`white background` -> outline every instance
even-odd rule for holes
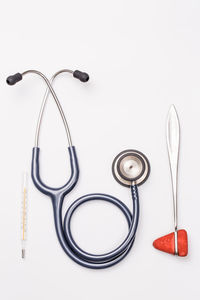
[[[94,1],[90,0],[78,1],[31,1],[1,1],[0,20],[0,32],[1,50],[0,63],[1,99],[0,122],[1,151],[0,166],[1,180],[0,225],[1,244],[0,249],[0,299],[8,300],[43,299],[75,300],[142,299],[200,299],[200,288],[199,284],[200,268],[199,170],[200,162],[199,114],[200,86],[200,2],[193,0],[156,0],[128,1],[110,0]],[[35,189],[29,176],[28,236],[26,261],[21,260],[20,227],[20,217],[22,174],[25,168],[30,172],[31,150],[33,145],[36,120],[45,87],[42,80],[28,74],[24,81],[13,87],[6,86],[5,82],[6,76],[31,68],[41,70],[49,77],[59,69],[66,68],[85,70],[90,74],[90,82],[83,84],[67,75],[61,76],[55,85],[71,129],[73,142],[77,149],[81,173],[77,187],[65,198],[64,211],[78,197],[87,193],[96,192],[112,194],[131,207],[131,200],[129,190],[119,185],[112,177],[111,166],[113,158],[122,150],[131,148],[140,150],[148,156],[152,169],[150,178],[140,189],[141,216],[136,240],[133,248],[125,260],[112,268],[98,271],[82,268],[67,257],[59,245],[55,234],[51,201]],[[179,226],[188,230],[189,242],[189,255],[185,258],[178,258],[155,250],[152,246],[153,239],[173,231],[173,220],[171,186],[165,137],[165,127],[166,115],[171,103],[176,104],[181,124],[181,145],[179,187]],[[113,249],[126,237],[127,225],[121,213],[112,205],[97,202],[88,204],[78,210],[72,221],[73,234],[80,246],[89,251],[99,253]],[[66,136],[54,103],[50,98],[46,112],[41,135],[41,176],[47,184],[55,186],[63,185],[69,175],[69,165]]]

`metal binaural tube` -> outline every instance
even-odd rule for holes
[[[49,87],[47,87],[41,106],[39,115],[37,123],[36,131],[35,136],[35,147],[38,147],[39,143],[39,138],[41,125],[43,116],[47,101],[50,91]],[[69,146],[72,146],[72,141],[70,133],[68,124],[63,110],[61,105],[59,101],[58,100],[58,104],[56,100],[56,103],[61,117],[67,134],[68,142]],[[60,74],[66,72],[73,74],[73,71],[68,69],[62,69],[54,74],[51,79],[50,82],[51,86],[52,86],[54,79]]]
[[[69,147],[73,146],[72,145],[72,141],[70,132],[68,124],[63,111],[62,107],[54,90],[50,82],[45,75],[38,71],[34,70],[28,70],[20,74],[23,76],[27,74],[32,73],[36,74],[43,78],[48,87],[43,101],[42,104],[37,124],[35,139],[35,147],[38,147],[39,140],[39,136],[42,118],[46,102],[49,92],[51,93],[55,101],[59,111],[62,118],[67,136]],[[66,72],[68,72],[72,73],[74,72],[70,70],[66,70]],[[56,73],[55,76],[56,76],[62,71],[60,71]]]
[[[47,100],[49,93],[51,93],[55,101],[64,124],[65,129],[67,136],[69,147],[72,147],[72,141],[70,132],[69,128],[64,112],[56,94],[52,86],[53,80],[54,82],[55,77],[62,73],[67,72],[72,74],[74,78],[78,79],[82,82],[86,82],[89,80],[89,76],[87,73],[77,70],[73,71],[68,69],[62,69],[54,74],[50,82],[46,76],[42,73],[36,70],[28,70],[22,73],[17,73],[13,75],[8,76],[6,80],[7,84],[12,86],[16,84],[18,82],[22,80],[23,76],[27,74],[32,73],[39,75],[45,82],[47,86],[47,88],[41,107],[37,123],[36,131],[35,136],[35,147],[38,147],[39,141],[39,137],[42,119]]]

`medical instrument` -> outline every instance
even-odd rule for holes
[[[159,250],[180,256],[186,256],[188,253],[188,248],[187,233],[185,229],[178,230],[178,218],[177,207],[178,209],[177,200],[177,195],[178,195],[177,191],[178,171],[179,152],[180,144],[180,126],[178,116],[174,105],[172,105],[169,111],[167,121],[167,129],[166,133],[168,154],[170,166],[172,187],[173,197],[174,224],[174,232],[164,236],[154,241],[153,246]]]
[[[139,215],[139,209],[138,186],[145,182],[149,175],[150,171],[150,165],[145,155],[135,150],[127,150],[120,153],[114,160],[112,167],[113,174],[116,180],[122,185],[129,187],[132,197],[132,203],[133,211],[132,213],[126,205],[115,197],[105,194],[96,193],[83,196],[74,201],[68,209],[62,221],[62,209],[64,198],[75,186],[78,180],[79,172],[78,162],[75,148],[72,143],[72,140],[68,125],[61,105],[53,88],[53,82],[58,75],[65,72],[70,73],[75,77],[84,82],[88,81],[89,77],[86,73],[64,69],[54,74],[50,82],[45,75],[38,71],[32,70],[25,71],[22,74],[18,73],[7,78],[7,84],[12,85],[21,80],[26,74],[33,73],[43,78],[47,86],[47,88],[40,111],[36,130],[35,143],[32,154],[32,178],[35,185],[40,191],[50,197],[52,202],[54,215],[55,226],[58,239],[62,248],[69,257],[77,263],[87,268],[100,269],[112,266],[119,262],[127,255],[131,248],[135,239],[135,236],[138,225]],[[107,253],[97,255],[91,254],[81,249],[74,240],[71,231],[71,221],[73,214],[78,207],[88,201],[94,200],[100,200],[107,201],[117,206],[123,213],[128,223],[129,231],[124,241],[115,249]],[[53,97],[59,110],[65,128],[69,146],[68,148],[70,159],[71,171],[71,175],[67,183],[63,186],[59,188],[52,188],[43,183],[40,177],[39,152],[40,154],[39,141],[39,137],[42,118],[48,97],[50,92]]]
[[[22,259],[26,258],[25,257],[26,240],[27,230],[27,174],[28,173],[24,172],[23,177],[22,198],[22,202],[21,215],[22,220],[21,221],[21,239],[22,251],[21,256],[22,254]]]

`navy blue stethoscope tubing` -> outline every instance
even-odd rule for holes
[[[139,217],[139,201],[137,185],[131,185],[131,190],[133,209],[133,214],[124,203],[111,195],[95,193],[96,194],[89,194],[81,197],[74,201],[68,209],[65,215],[63,223],[62,216],[62,210],[64,198],[75,186],[78,180],[79,174],[79,170],[77,157],[75,147],[73,146],[68,147],[70,159],[71,170],[71,174],[70,178],[66,184],[59,188],[55,188],[49,187],[43,183],[40,177],[39,166],[39,157],[40,147],[33,147],[32,160],[32,178],[35,185],[41,192],[47,195],[51,198],[53,206],[54,217],[56,233],[61,246],[67,255],[78,264],[85,267],[95,269],[101,269],[110,267],[121,261],[128,253],[133,245],[138,225]],[[88,253],[79,247],[74,240],[71,231],[71,219],[75,211],[78,207],[86,202],[94,200],[100,200],[110,202],[118,207],[124,215],[127,221],[129,229],[128,235],[122,243],[115,249],[107,253],[98,255]]]
[[[104,194],[88,194],[76,200],[69,208],[66,213],[63,222],[62,217],[62,210],[64,198],[75,186],[78,180],[79,174],[78,160],[77,159],[75,148],[72,144],[71,136],[66,118],[61,105],[55,92],[52,86],[53,81],[59,74],[67,72],[72,74],[74,78],[78,79],[82,82],[86,82],[90,79],[87,73],[76,70],[72,71],[68,69],[63,69],[53,75],[51,82],[48,80],[44,74],[36,70],[28,70],[22,73],[17,73],[8,77],[6,82],[10,85],[13,85],[22,80],[25,75],[31,73],[36,74],[45,81],[47,88],[41,107],[38,120],[35,139],[35,147],[33,148],[32,161],[32,178],[35,185],[41,192],[51,198],[53,206],[55,226],[58,239],[63,249],[67,255],[77,263],[87,268],[100,269],[112,266],[122,260],[129,252],[133,244],[138,224],[139,214],[139,203],[137,185],[131,185],[131,181],[129,179],[133,203],[133,213],[131,213],[127,206],[123,202],[112,196]],[[100,200],[107,201],[117,206],[123,213],[127,221],[129,229],[128,235],[122,243],[114,250],[102,255],[96,255],[88,253],[81,249],[75,242],[72,236],[70,224],[74,211],[86,201]],[[48,186],[43,183],[40,177],[39,166],[39,154],[40,150],[38,146],[40,129],[43,115],[49,93],[51,93],[57,106],[65,128],[69,146],[69,151],[71,170],[71,176],[66,184],[59,188],[53,188]],[[127,184],[120,183],[123,185],[127,186]],[[118,182],[120,180],[116,178]]]

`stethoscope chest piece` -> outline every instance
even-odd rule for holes
[[[148,160],[146,156],[142,153],[138,151],[134,150],[127,150],[120,152],[115,158],[112,165],[112,170],[114,178],[118,181],[121,185],[129,187],[133,184],[133,181],[136,185],[140,185],[144,183],[147,179],[150,173],[150,165]]]

